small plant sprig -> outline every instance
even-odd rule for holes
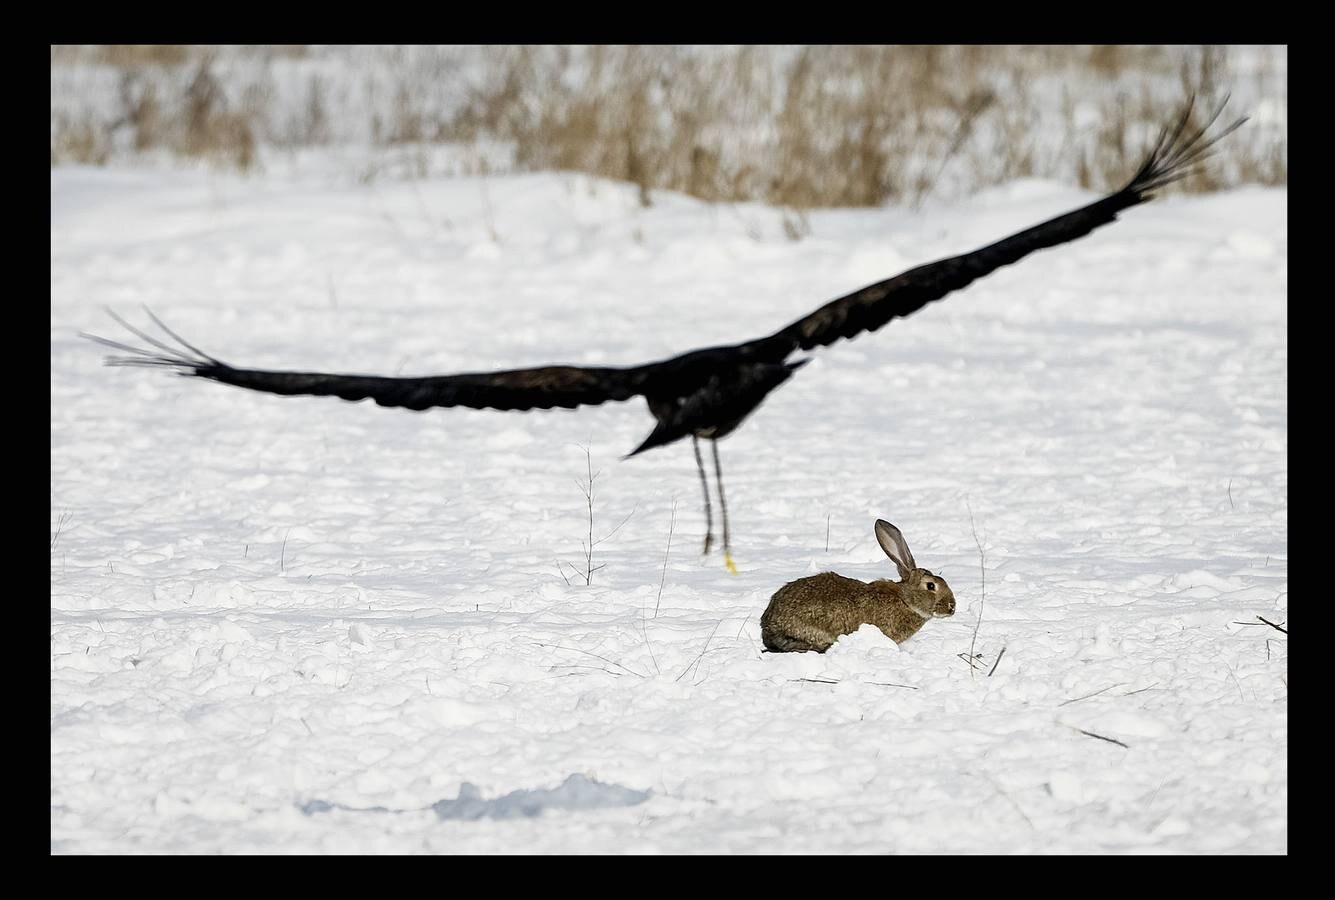
[[[606,563],[596,565],[592,563],[594,548],[612,537],[629,519],[635,512],[634,507],[611,531],[599,538],[594,539],[594,503],[596,479],[602,472],[592,470],[591,453],[591,444],[579,444],[586,454],[586,477],[584,481],[575,480],[586,500],[587,516],[587,538],[580,541],[584,552],[584,566],[582,570],[570,563],[565,563],[579,578],[583,578],[586,586],[591,585],[593,573],[605,567]]]

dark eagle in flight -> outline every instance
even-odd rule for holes
[[[1176,122],[1163,129],[1144,162],[1124,187],[1094,202],[963,255],[924,264],[831,301],[770,335],[736,344],[698,349],[656,362],[624,367],[547,366],[514,370],[419,377],[401,377],[253,369],[234,366],[204,352],[175,334],[149,312],[156,325],[181,346],[172,346],[111,315],[154,349],[135,347],[93,335],[84,336],[129,355],[108,357],[107,364],[169,368],[181,374],[274,394],[333,396],[349,401],[374,400],[378,405],[419,411],[439,407],[509,410],[568,408],[644,397],[657,425],[629,456],[691,436],[704,493],[707,521],[706,554],[713,540],[710,497],[698,440],[712,441],[718,495],[722,505],[724,562],[734,572],[716,441],[733,432],[762,401],[808,360],[792,355],[877,329],[1034,252],[1075,240],[1115,220],[1118,214],[1153,197],[1155,190],[1189,175],[1214,144],[1245,122],[1245,116],[1208,139],[1207,132],[1222,112],[1223,103],[1202,127],[1190,127],[1192,104],[1188,103]]]

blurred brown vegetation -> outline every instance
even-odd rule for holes
[[[1106,189],[1127,177],[1154,133],[1194,93],[1206,110],[1241,82],[1251,97],[1275,97],[1287,108],[1286,56],[1267,67],[1268,48],[1079,46],[680,47],[363,48],[359,56],[339,59],[340,48],[214,48],[171,45],[53,47],[52,163],[106,164],[114,155],[160,152],[246,171],[256,167],[262,146],[295,148],[361,140],[374,146],[501,145],[511,148],[508,164],[478,154],[477,169],[570,170],[634,183],[646,205],[655,189],[681,191],[707,200],[762,201],[796,209],[924,201],[946,181],[970,190],[1028,176],[1070,179],[1087,188]],[[1244,183],[1287,183],[1287,128],[1282,124],[1222,144],[1209,167],[1179,188],[1198,192]],[[80,113],[57,101],[57,74],[79,67],[115,73],[115,96]],[[299,103],[278,88],[279,75],[302,84]],[[1235,101],[1228,113],[1250,112]]]

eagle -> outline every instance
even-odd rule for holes
[[[284,395],[332,396],[348,401],[372,400],[381,406],[420,411],[440,407],[505,410],[573,408],[643,397],[656,424],[626,459],[690,436],[703,490],[706,522],[705,555],[713,543],[713,520],[708,482],[699,446],[702,439],[711,442],[722,524],[724,565],[735,574],[717,442],[736,430],[770,393],[788,380],[810,358],[795,355],[876,330],[1039,250],[1070,242],[1114,221],[1121,212],[1151,199],[1158,190],[1191,174],[1218,141],[1243,125],[1245,116],[1207,137],[1227,102],[1227,97],[1201,127],[1191,126],[1193,97],[1173,122],[1164,126],[1141,165],[1123,187],[1095,201],[970,252],[921,265],[832,300],[771,334],[740,343],[696,349],[659,361],[622,367],[555,365],[499,371],[404,377],[246,368],[227,363],[186,341],[146,308],[147,314],[173,345],[138,328],[109,310],[113,318],[150,347],[135,346],[86,333],[80,335],[121,352],[105,359],[107,365],[154,367],[255,391]]]

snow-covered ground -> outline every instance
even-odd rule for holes
[[[144,323],[143,303],[205,350],[240,365],[422,375],[550,363],[634,363],[770,332],[836,295],[921,262],[968,250],[1092,198],[1051,182],[1018,182],[953,206],[812,213],[808,239],[786,239],[782,211],[660,195],[644,210],[628,186],[554,174],[350,185],[333,176],[243,178],[177,170],[59,168],[51,172],[51,849],[58,852],[1287,852],[1287,640],[1287,593],[1287,191],[1255,189],[1151,202],[1084,240],[1037,254],[876,333],[823,350],[721,447],[739,576],[699,553],[704,521],[693,455],[685,442],[619,462],[652,427],[641,400],[570,412],[399,411],[320,398],[279,398],[143,370],[108,369],[79,329],[120,337],[104,306]],[[828,654],[761,654],[758,616],[783,582],[828,568],[863,579],[894,575],[871,532],[878,516],[900,525],[920,562],[949,580],[960,607],[900,648],[870,629],[840,640]],[[586,446],[595,473],[593,583],[584,585]]]

